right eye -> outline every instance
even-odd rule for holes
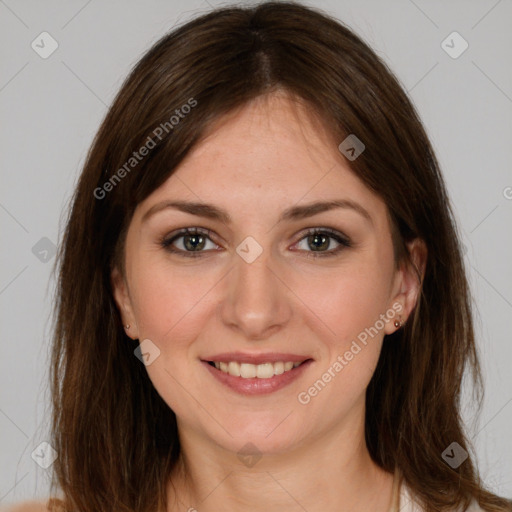
[[[211,251],[203,250],[209,241],[213,246],[213,251],[217,246],[211,239],[211,232],[212,231],[200,228],[185,228],[164,238],[161,242],[162,247],[169,252],[186,257],[200,257],[202,253]]]

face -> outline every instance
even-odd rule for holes
[[[125,273],[113,272],[114,294],[129,336],[144,343],[142,352],[149,354],[146,369],[157,391],[176,415],[179,429],[234,452],[250,441],[263,453],[277,453],[305,445],[344,425],[360,429],[363,420],[365,391],[378,361],[384,335],[396,331],[395,320],[406,320],[416,299],[416,278],[405,268],[396,268],[386,205],[352,173],[336,142],[307,109],[302,109],[285,95],[274,95],[256,100],[220,121],[187,157],[168,180],[137,206],[127,233],[125,249]]]

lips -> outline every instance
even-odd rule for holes
[[[201,360],[205,367],[218,381],[239,393],[248,395],[271,393],[287,385],[300,376],[313,361],[309,356],[281,353],[251,354],[236,352],[217,354]]]

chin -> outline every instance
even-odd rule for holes
[[[277,455],[291,450],[300,443],[301,439],[297,426],[292,421],[293,412],[287,419],[287,414],[275,414],[269,415],[265,418],[258,417],[256,422],[254,412],[244,417],[232,419],[227,429],[232,436],[223,431],[222,439],[218,439],[217,442],[229,450],[238,454],[245,446],[250,452],[250,447],[245,445],[254,445],[255,450],[268,455],[273,454]]]

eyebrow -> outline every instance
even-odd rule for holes
[[[304,205],[298,206],[293,206],[283,211],[278,222],[289,220],[299,220],[327,211],[338,208],[353,210],[359,214],[372,224],[373,224],[372,218],[366,209],[358,203],[348,199],[339,199],[328,201],[319,201]],[[175,209],[187,213],[214,220],[220,221],[226,224],[230,224],[232,220],[229,214],[224,210],[212,204],[196,202],[176,201],[163,201],[151,207],[143,216],[141,222],[144,223],[151,217],[157,213],[167,209]]]

